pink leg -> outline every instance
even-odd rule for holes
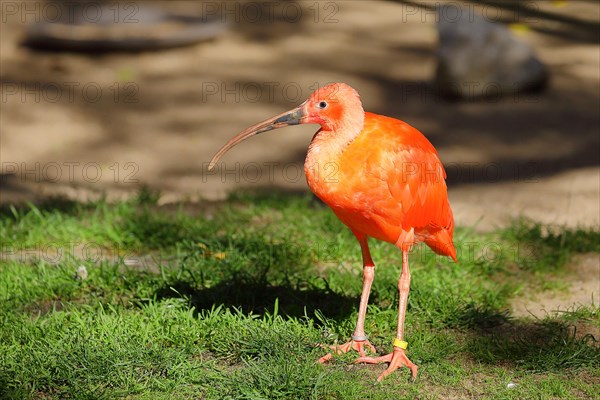
[[[402,255],[403,259],[402,269],[398,284],[399,294],[399,309],[397,329],[397,338],[402,341],[404,337],[404,326],[407,304],[410,287],[411,274],[410,274],[408,258],[408,251],[403,251]]]
[[[366,236],[361,234],[354,232],[360,244],[362,253],[363,263],[363,285],[360,302],[356,327],[352,336],[352,340],[340,346],[331,346],[332,352],[322,357],[318,360],[321,364],[332,358],[332,353],[340,354],[348,352],[352,349],[357,351],[361,357],[366,356],[365,347],[371,351],[377,352],[367,339],[364,329],[364,325],[370,292],[374,278],[374,264],[371,257]]]
[[[378,381],[380,381],[395,370],[405,366],[411,370],[413,382],[416,379],[418,367],[408,359],[403,348],[394,346],[393,353],[380,357],[361,357],[355,362],[376,363],[389,362],[388,368],[378,377]],[[404,324],[408,297],[410,286],[410,274],[408,262],[408,250],[403,250],[403,258],[402,271],[398,282],[399,296],[399,307],[397,333],[396,337],[399,341],[403,341],[404,337]]]

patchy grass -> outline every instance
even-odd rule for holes
[[[577,252],[600,252],[598,231],[553,229],[521,220],[508,229],[481,236],[464,227],[456,230],[459,266],[419,245],[411,254],[412,284],[407,321],[410,358],[421,367],[417,383],[410,383],[407,370],[394,373],[381,384],[373,384],[384,366],[352,365],[353,354],[338,356],[328,366],[314,363],[325,352],[317,345],[346,341],[354,327],[361,286],[360,250],[354,239],[329,210],[309,196],[289,196],[279,193],[238,193],[218,207],[158,208],[155,194],[143,191],[137,199],[111,204],[104,201],[83,204],[55,200],[42,205],[0,210],[0,233],[3,243],[0,269],[0,398],[68,399],[101,398],[153,399],[238,399],[541,398],[593,398],[600,389],[600,350],[593,330],[584,334],[578,327],[600,327],[598,306],[581,307],[543,320],[513,318],[507,308],[511,300],[523,287],[544,289],[544,278],[559,275],[570,257]],[[398,276],[402,254],[391,245],[371,241],[373,255],[378,266],[366,323],[367,332],[380,353],[389,351],[395,332]],[[87,279],[76,279],[76,270],[83,265],[88,273]]]
[[[522,258],[522,266],[534,271],[546,271],[550,268],[560,269],[574,254],[591,252],[600,253],[600,231],[584,228],[569,230],[546,226],[527,220],[518,220],[508,229],[503,232],[503,237],[510,242],[520,243],[520,250],[527,256]]]

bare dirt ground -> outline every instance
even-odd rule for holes
[[[223,199],[227,192],[238,187],[271,187],[293,191],[308,190],[301,172],[305,152],[315,126],[296,127],[258,137],[231,151],[214,174],[207,172],[206,165],[213,153],[231,136],[249,125],[299,104],[318,86],[334,81],[347,82],[361,93],[365,109],[405,120],[426,134],[437,148],[448,170],[450,194],[457,224],[486,231],[505,224],[515,217],[525,216],[544,223],[599,228],[600,222],[600,47],[598,40],[599,7],[593,1],[534,1],[538,14],[514,13],[504,8],[466,3],[473,12],[516,25],[514,32],[533,46],[540,59],[548,65],[552,79],[546,92],[535,94],[515,93],[478,102],[450,102],[439,98],[430,84],[435,69],[437,38],[431,2],[393,1],[339,1],[335,2],[288,2],[294,6],[257,7],[259,3],[245,2],[227,9],[218,1],[216,15],[232,24],[228,32],[215,40],[188,47],[152,52],[93,55],[33,51],[21,45],[27,24],[35,22],[36,14],[3,12],[0,39],[0,78],[2,83],[0,203],[38,201],[52,194],[83,200],[106,193],[110,199],[132,195],[144,184],[162,191],[161,203]],[[597,293],[600,285],[599,260],[593,258],[581,267],[592,275],[582,280],[582,293]],[[151,4],[200,16],[204,10],[200,3],[155,2]],[[37,15],[43,19],[44,2]]]
[[[537,318],[542,318],[547,315],[552,315],[563,312],[568,312],[581,305],[593,304],[598,305],[600,297],[600,254],[584,254],[574,257],[565,276],[554,278],[558,282],[559,289],[540,292],[534,292],[519,298],[513,304],[513,315],[518,317],[529,316]],[[596,338],[600,333],[596,327]]]

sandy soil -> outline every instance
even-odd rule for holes
[[[593,2],[535,2],[543,16],[515,15],[503,9],[470,6],[475,12],[518,24],[515,32],[532,46],[551,71],[551,84],[542,94],[513,93],[509,96],[471,103],[450,102],[440,99],[429,85],[435,69],[436,32],[434,14],[409,2],[359,1],[314,2],[290,2],[303,16],[281,7],[263,9],[259,22],[254,21],[246,2],[232,12],[215,11],[232,25],[230,31],[215,40],[188,47],[157,52],[95,55],[37,52],[20,45],[27,23],[34,23],[35,14],[3,14],[0,34],[2,97],[0,120],[0,202],[37,201],[51,194],[86,200],[105,192],[112,198],[131,195],[144,183],[163,192],[160,202],[218,200],[235,187],[272,187],[294,191],[308,190],[301,172],[305,150],[316,127],[302,126],[262,135],[231,151],[215,173],[207,173],[206,162],[229,137],[245,127],[300,103],[316,86],[339,80],[354,86],[362,95],[365,109],[403,119],[423,131],[435,145],[448,169],[450,196],[458,224],[484,230],[508,223],[512,217],[526,216],[545,223],[592,227],[600,227],[600,48],[596,34],[600,10]],[[201,15],[201,3],[156,2],[152,4]],[[599,267],[597,258],[587,266]]]
[[[600,293],[600,254],[583,254],[575,256],[568,268],[568,274],[556,280],[562,281],[564,287],[557,290],[529,293],[515,300],[512,311],[513,315],[519,317],[527,316],[541,319],[548,315],[550,316],[564,312],[568,312],[579,306],[592,304],[599,305]],[[600,333],[596,327],[596,335]]]

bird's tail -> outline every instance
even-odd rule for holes
[[[441,229],[433,235],[429,236],[424,242],[437,254],[451,257],[457,263],[456,250],[454,244],[450,235],[446,229]]]
[[[453,240],[454,221],[452,216],[450,216],[450,225],[446,228],[442,228],[430,235],[424,240],[427,245],[437,254],[451,257],[457,263],[456,249]]]

